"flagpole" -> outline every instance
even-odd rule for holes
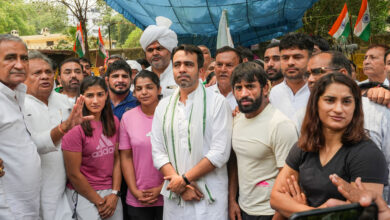
[[[352,16],[350,13],[349,18],[350,22],[349,23],[351,34],[350,33],[351,37],[351,41],[353,45],[354,43],[354,35],[353,37],[354,33],[352,27]],[[352,62],[354,62],[354,58],[353,54],[354,56],[354,52],[352,49],[351,58]]]

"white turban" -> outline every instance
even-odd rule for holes
[[[142,67],[137,61],[133,60],[127,60],[126,62],[128,63],[131,68],[132,69],[136,69],[139,73],[142,69]]]
[[[158,41],[160,45],[164,47],[171,52],[172,52],[173,48],[177,46],[178,42],[176,33],[170,29],[169,28],[172,23],[169,19],[161,16],[157,16],[159,17],[156,17],[156,24],[158,25],[149,25],[144,31],[140,39],[140,43],[144,51],[146,51],[146,48],[152,43],[156,41]]]

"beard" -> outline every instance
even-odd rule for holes
[[[243,98],[237,101],[240,112],[245,113],[251,113],[257,111],[260,107],[262,103],[263,99],[262,94],[263,93],[261,89],[261,91],[260,96],[255,99],[255,100],[248,98]],[[249,105],[244,106],[240,103],[243,101],[251,101],[252,103],[253,104]]]
[[[284,74],[284,76],[286,79],[293,80],[304,79],[304,77],[307,72],[307,70],[305,69],[298,69],[298,73],[297,73],[293,75],[288,74]]]
[[[110,86],[109,87],[110,91],[117,95],[122,95],[127,93],[128,91],[129,93],[129,88],[128,88],[121,90],[117,90],[114,88]]]
[[[278,70],[274,69],[272,70],[275,70],[275,74],[272,75],[268,74],[268,70],[269,70],[271,69],[267,69],[266,72],[269,80],[272,81],[276,81],[284,77],[283,76],[281,69]]]

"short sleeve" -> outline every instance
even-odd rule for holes
[[[296,128],[292,121],[285,121],[278,123],[273,130],[272,135],[272,142],[273,150],[274,152],[277,165],[278,168],[283,167],[286,159],[292,146],[297,142],[298,136]]]
[[[290,151],[286,159],[286,164],[294,170],[299,172],[299,167],[301,164],[301,159],[303,152],[298,146],[297,143],[290,149]]]
[[[362,177],[362,182],[375,183],[387,185],[387,179],[388,173],[386,161],[384,156],[382,152],[376,147],[375,143],[370,140],[369,141],[365,141],[359,146],[351,146],[357,148],[350,152],[352,153],[348,157],[347,161],[347,165],[350,171],[351,181],[355,181],[356,177]]]
[[[85,137],[84,133],[81,126],[79,125],[78,125],[74,127],[65,134],[62,139],[61,147],[63,150],[75,152],[82,152],[83,140]]]
[[[130,137],[128,133],[127,123],[127,117],[129,112],[126,112],[123,116],[121,121],[120,124],[119,142],[119,150],[126,150],[131,149],[131,144]]]

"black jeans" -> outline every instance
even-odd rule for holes
[[[127,212],[131,219],[132,220],[162,220],[163,218],[163,206],[145,207],[135,207],[128,205],[127,206]]]
[[[264,216],[253,216],[246,213],[242,210],[241,211],[242,220],[272,220],[273,216],[274,215]]]

